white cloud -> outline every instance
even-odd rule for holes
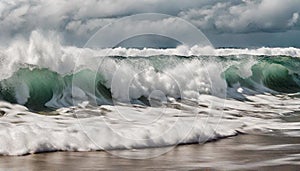
[[[13,37],[22,35],[28,36],[32,31],[37,29],[46,30],[53,30],[65,36],[66,41],[73,43],[83,42],[100,28],[109,23],[121,17],[139,13],[152,12],[168,14],[181,17],[191,22],[201,29],[218,32],[233,33],[262,32],[273,32],[286,31],[292,29],[299,29],[300,23],[299,24],[300,0],[233,0],[229,1],[219,0],[189,0],[185,1],[169,0],[71,0],[5,0],[0,2],[0,42],[9,42]]]

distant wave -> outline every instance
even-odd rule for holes
[[[160,55],[167,55],[190,56],[221,56],[242,55],[265,56],[281,56],[300,57],[300,49],[292,47],[284,48],[276,48],[264,47],[253,49],[243,48],[245,49],[235,48],[222,48],[216,49],[212,47],[202,47],[197,45],[192,47],[182,46],[178,46],[177,48],[169,49],[154,49],[150,48],[138,49],[122,48],[122,47],[111,49],[112,48],[104,49],[99,49],[98,52],[106,56],[115,56],[136,57],[134,56],[146,57]]]

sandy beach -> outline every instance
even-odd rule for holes
[[[299,144],[300,138],[275,137],[271,136],[247,135],[242,135],[204,144],[181,145],[177,147],[165,154],[155,158],[142,160],[140,159],[131,159],[121,158],[116,155],[133,155],[138,152],[151,153],[162,148],[155,148],[139,150],[125,150],[113,151],[114,155],[108,152],[101,151],[95,152],[61,152],[45,153],[22,156],[4,156],[0,158],[0,170],[118,170],[120,169],[131,170],[193,170],[201,169],[224,170],[297,170],[300,166],[300,151]]]

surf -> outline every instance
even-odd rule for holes
[[[20,155],[43,152],[58,151],[83,151],[129,149],[160,147],[172,147],[179,144],[202,143],[241,134],[252,134],[277,135],[297,137],[300,131],[298,122],[285,122],[299,112],[299,102],[300,78],[298,69],[300,65],[300,50],[296,48],[220,49],[196,46],[192,47],[180,46],[176,48],[162,49],[143,48],[145,49],[122,48],[90,49],[61,45],[58,39],[54,37],[45,37],[37,32],[33,32],[28,42],[19,40],[7,48],[0,49],[0,58],[1,62],[0,73],[0,137],[0,155]]]
[[[107,57],[102,61],[102,65],[97,70],[87,67],[74,73],[66,74],[61,74],[46,68],[42,68],[38,66],[29,66],[20,68],[9,77],[0,81],[0,98],[8,102],[21,104],[26,106],[31,109],[56,108],[65,107],[75,105],[73,98],[80,102],[87,100],[95,100],[97,105],[113,104],[113,100],[130,103],[136,103],[149,105],[149,97],[156,98],[151,93],[158,90],[167,98],[197,100],[201,94],[206,94],[226,98],[235,98],[243,96],[247,91],[241,92],[242,89],[250,91],[254,94],[275,93],[273,94],[288,93],[297,93],[300,89],[300,78],[298,69],[300,64],[300,60],[297,58],[280,56],[252,56],[246,55],[237,57],[233,56],[161,56],[141,57]]]

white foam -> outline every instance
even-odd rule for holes
[[[256,55],[266,55],[270,56],[283,55],[298,57],[300,56],[300,49],[294,48],[270,48],[248,49],[215,49],[211,47],[201,47],[197,46],[191,47],[182,46],[172,49],[128,49],[124,48],[104,49],[93,49],[63,46],[59,43],[59,37],[54,35],[44,36],[37,31],[33,31],[28,42],[19,40],[6,49],[0,50],[0,57],[2,66],[0,69],[0,80],[9,77],[21,67],[25,65],[32,65],[42,68],[47,68],[62,75],[73,73],[85,68],[101,72],[105,79],[106,87],[112,91],[112,96],[117,99],[123,102],[138,98],[142,96],[148,97],[154,91],[158,90],[169,97],[180,98],[198,99],[200,94],[212,94],[223,98],[226,94],[226,85],[225,80],[221,77],[221,73],[225,71],[230,64],[223,62],[210,61],[204,62],[195,59],[187,62],[174,63],[158,73],[152,65],[147,64],[147,61],[140,61],[140,63],[132,65],[126,62],[117,62],[105,56],[118,56],[129,57],[136,56],[147,57],[155,55],[176,55],[187,56],[196,55],[221,56],[236,55],[237,59],[241,54]],[[251,60],[250,56],[248,63],[238,64],[238,75],[244,78],[248,77],[252,75],[251,67],[254,65],[256,60]],[[26,90],[26,85],[20,84],[17,89],[16,98],[20,104],[26,104],[28,97],[28,90]],[[78,87],[76,92],[87,92],[85,93],[77,94],[85,101],[92,91],[82,90]],[[47,106],[61,106],[55,97]],[[69,88],[68,92],[64,92],[66,97],[71,94],[73,89]],[[60,102],[68,105],[68,99]]]
[[[214,129],[216,122],[207,123],[207,117],[201,118],[197,118],[189,113],[175,109],[148,108],[119,106],[103,106],[96,108],[68,108],[57,110],[61,115],[47,116],[32,113],[25,110],[16,110],[14,109],[8,110],[6,116],[0,119],[0,154],[5,155],[21,155],[31,153],[62,150],[65,151],[84,151],[97,150],[120,149],[126,149],[156,147],[176,145],[180,143],[196,143],[236,134],[235,129],[235,125],[224,124],[222,129]],[[6,102],[1,102],[1,106],[8,105]],[[161,113],[163,114],[157,121],[157,118]],[[77,115],[78,119],[74,118],[74,114]],[[173,117],[180,115],[184,117]]]
[[[256,49],[235,49],[231,48],[217,49],[210,47],[192,46],[194,47],[180,46],[176,48],[164,49],[153,49],[149,48],[139,49],[115,48],[99,49],[94,49],[75,47],[61,45],[59,37],[54,34],[55,33],[45,36],[38,31],[33,31],[30,37],[29,41],[22,40],[18,40],[8,47],[2,47],[0,50],[0,59],[2,67],[0,69],[1,72],[0,79],[7,78],[20,67],[25,64],[28,64],[50,69],[51,70],[63,74],[69,73],[73,72],[75,68],[80,69],[78,66],[83,66],[96,69],[98,65],[90,60],[87,64],[86,58],[113,56],[131,57],[135,56],[146,57],[158,55],[202,56],[200,55],[209,56],[225,56],[234,55],[238,56],[243,54],[250,55],[259,55],[276,56],[281,55],[295,57],[300,57],[300,49],[291,47],[289,48],[272,48],[264,47]]]
[[[193,105],[179,103],[175,101],[167,106],[157,107],[146,107],[137,105],[129,106],[105,106],[93,107],[85,103],[76,107],[61,108],[47,116],[33,113],[28,111],[25,107],[4,102],[0,102],[0,110],[6,112],[0,119],[0,154],[5,155],[21,155],[31,153],[62,150],[65,151],[83,151],[117,149],[128,149],[169,146],[176,145],[179,143],[200,143],[210,140],[229,136],[236,135],[238,131],[253,134],[251,133],[259,134],[260,133],[272,135],[278,133],[287,136],[298,136],[300,128],[299,122],[286,122],[280,117],[289,117],[293,112],[298,110],[300,106],[296,99],[286,97],[267,95],[246,96],[252,101],[243,102],[234,100],[224,100],[214,96],[206,95],[202,95],[198,102]]]

